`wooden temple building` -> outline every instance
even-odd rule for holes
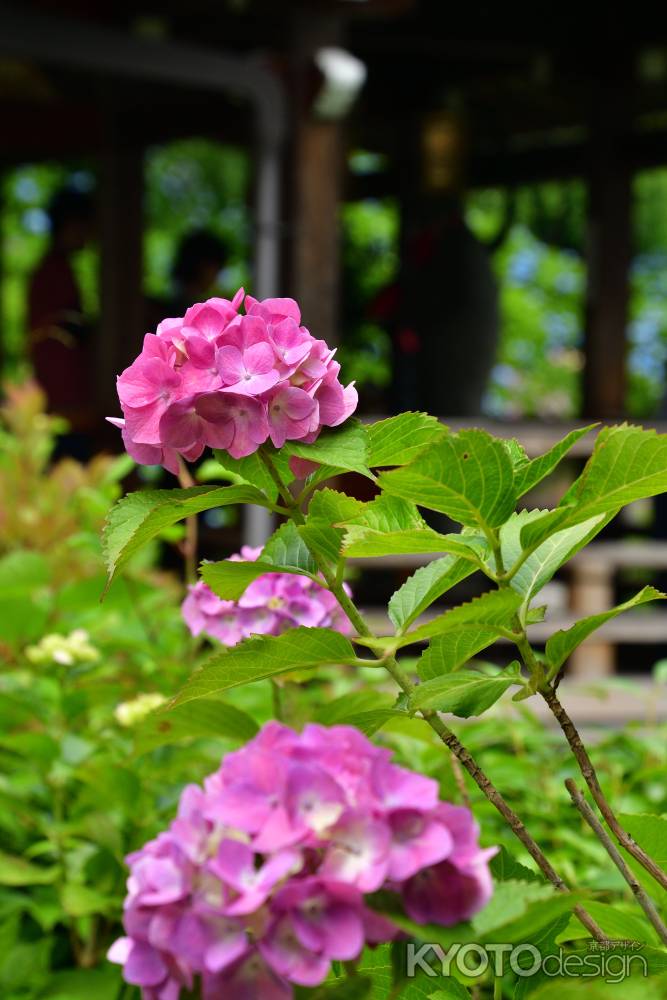
[[[607,17],[567,0],[538,13],[530,4],[445,5],[439,0],[197,0],[188,3],[118,0],[25,0],[0,7],[0,169],[21,162],[87,156],[97,163],[99,180],[102,321],[98,357],[99,392],[108,396],[112,373],[133,353],[141,333],[142,155],[147,145],[196,134],[252,148],[254,175],[255,293],[263,296],[279,289],[299,297],[310,326],[329,341],[338,340],[338,208],[341,200],[390,193],[399,198],[404,225],[422,196],[428,205],[429,187],[511,185],[552,178],[578,177],[589,186],[588,281],[585,342],[584,407],[586,415],[615,418],[622,414],[631,232],[631,177],[639,168],[667,163],[667,16],[641,2]],[[365,80],[350,108],[321,114],[322,92],[331,85],[317,54],[330,47],[347,50],[363,65]],[[383,154],[389,167],[376,175],[352,176],[346,168],[346,152],[355,146]],[[441,114],[456,105],[466,121],[465,150],[457,149]]]
[[[624,416],[633,174],[640,169],[667,164],[667,14],[643,1],[616,10],[564,0],[554,5],[446,4],[439,0],[215,0],[24,0],[0,6],[0,170],[28,162],[88,157],[96,166],[100,212],[101,310],[95,378],[101,408],[114,412],[114,377],[135,354],[142,335],[142,236],[143,158],[147,146],[196,135],[247,147],[252,153],[253,294],[290,294],[299,299],[310,330],[334,344],[340,337],[339,207],[342,200],[391,195],[398,200],[404,232],[415,214],[427,215],[442,193],[480,187],[508,187],[550,179],[583,179],[588,195],[583,415],[608,420]],[[381,154],[384,170],[355,175],[348,170],[348,152],[355,147]],[[341,57],[331,65],[321,55],[332,50]],[[603,651],[596,670],[610,669]],[[605,562],[607,585],[616,563]]]

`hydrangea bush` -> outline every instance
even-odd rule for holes
[[[618,817],[601,786],[593,762],[556,692],[569,654],[596,629],[619,613],[665,596],[649,586],[618,607],[553,632],[542,652],[530,643],[530,626],[547,614],[538,597],[543,586],[627,504],[667,490],[667,436],[626,425],[601,429],[583,471],[553,510],[530,509],[520,503],[593,427],[573,431],[544,455],[530,458],[519,443],[474,428],[454,433],[432,416],[410,412],[365,426],[350,417],[357,403],[353,385],[343,387],[332,351],[303,327],[298,306],[290,299],[255,300],[239,291],[232,301],[216,299],[195,306],[146,337],[141,355],[118,379],[125,447],[139,462],[160,463],[173,472],[209,447],[235,484],[130,494],[111,511],[104,535],[110,582],[139,547],[170,525],[207,509],[242,503],[261,505],[281,521],[263,547],[201,566],[201,580],[190,587],[182,611],[193,634],[205,633],[232,648],[215,653],[153,718],[152,725],[168,729],[176,717],[180,735],[206,709],[226,726],[224,692],[249,682],[305,675],[331,665],[377,676],[377,706],[360,713],[354,696],[338,705],[335,727],[307,724],[299,734],[279,719],[222,761],[219,771],[184,791],[177,817],[168,830],[131,856],[124,936],[109,953],[148,1000],[173,1000],[194,989],[204,997],[290,997],[294,988],[342,989],[338,996],[364,996],[360,977],[369,947],[392,941],[392,998],[404,989],[406,944],[416,941],[519,941],[618,937],[620,924],[566,883],[491,778],[451,728],[448,717],[476,718],[509,693],[519,702],[538,695],[554,714],[609,834],[573,783],[567,785],[574,803],[630,886],[640,909],[627,926],[649,946],[667,940],[667,930],[652,896],[667,888],[667,875],[651,853],[658,817]],[[380,730],[410,721],[444,746],[510,826],[535,870],[504,856],[495,873],[501,884],[493,901],[488,862],[494,849],[481,847],[469,808],[441,802],[433,780],[392,763]],[[393,630],[380,636],[370,628],[344,581],[347,559],[432,554],[391,597],[387,613]],[[473,573],[485,577],[492,586],[470,602],[444,611],[434,603]],[[372,481],[376,497],[367,503],[325,484],[340,473],[355,473]],[[518,658],[502,669],[475,659],[499,639],[515,648]],[[418,508],[445,514],[460,530],[447,532],[428,526]],[[390,680],[397,698],[388,709],[380,695]],[[610,839],[610,833],[641,877],[641,886]],[[494,998],[502,995],[502,971],[495,970]],[[456,982],[451,996],[469,995]]]

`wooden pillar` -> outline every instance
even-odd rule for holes
[[[613,567],[603,556],[597,555],[594,551],[588,550],[578,555],[571,565],[571,581],[570,604],[573,615],[577,619],[607,611],[614,604]],[[568,668],[569,675],[588,680],[593,680],[613,674],[615,670],[615,647],[607,641],[595,636],[573,651],[569,659]]]
[[[293,272],[294,296],[300,304],[305,323],[315,337],[333,345],[339,342],[338,317],[339,284],[340,274],[339,211],[342,172],[341,127],[338,123],[310,121],[304,117],[298,124],[295,142],[296,184],[294,221]]]
[[[100,295],[101,300],[96,363],[98,398],[110,414],[116,413],[118,409],[114,378],[138,355],[144,332],[144,305],[142,283],[143,261],[143,149],[137,144],[129,142],[118,119],[114,119],[109,130],[110,141],[101,158],[99,184],[99,238],[101,254]]]
[[[614,76],[600,79],[596,88],[590,121],[588,259],[588,286],[587,290],[583,395],[584,416],[614,419],[622,416],[625,411],[627,331],[629,298],[629,274],[632,252],[631,173],[620,146],[627,118],[623,110],[628,99],[627,84]],[[617,63],[614,72],[620,73]]]
[[[294,28],[295,47],[293,52],[295,113],[291,159],[293,186],[291,193],[292,213],[290,228],[292,239],[291,266],[291,292],[300,304],[304,322],[316,338],[323,339],[332,346],[339,342],[338,319],[338,305],[340,282],[340,235],[339,214],[344,166],[343,129],[338,121],[321,121],[313,117],[311,105],[317,83],[312,57],[320,46],[339,44],[340,28],[338,20],[310,13],[296,17]]]

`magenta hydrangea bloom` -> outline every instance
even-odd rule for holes
[[[203,788],[191,784],[183,792],[176,818],[168,829],[127,859],[130,869],[124,912],[125,933],[109,950],[109,960],[122,964],[125,980],[141,987],[144,1000],[175,1000],[199,980],[203,998],[236,997],[249,1000],[290,1000],[293,985],[316,986],[327,977],[332,960],[356,960],[365,945],[393,939],[400,932],[389,920],[371,909],[366,895],[380,889],[395,893],[413,920],[451,925],[468,918],[487,902],[493,890],[487,862],[496,849],[480,849],[476,823],[467,809],[438,801],[437,782],[393,764],[389,750],[377,747],[353,727],[308,724],[300,734],[277,722],[269,722],[247,745],[223,758],[220,768],[204,780]]]
[[[255,300],[241,289],[231,301],[217,297],[190,307],[183,317],[165,319],[153,334],[146,334],[140,356],[118,377],[117,386],[123,419],[111,418],[111,422],[122,427],[124,445],[129,454],[140,464],[163,464],[171,473],[178,470],[179,455],[191,462],[197,459],[206,447],[222,449],[237,459],[250,455],[268,439],[279,448],[289,439],[309,443],[315,440],[324,426],[339,426],[357,407],[357,393],[353,383],[345,387],[339,382],[340,367],[324,341],[315,339],[301,323],[300,309],[292,299]],[[245,315],[238,312],[245,298]]]
[[[301,626],[331,628],[344,634],[351,634],[351,625],[331,592],[308,577],[285,573],[267,573],[259,577],[249,585],[238,602],[223,600],[216,596],[202,580],[190,586],[182,607],[183,618],[194,637],[203,633],[231,647],[252,634],[278,635],[290,628]],[[234,561],[256,561],[262,549],[244,546],[240,553],[229,558]],[[350,594],[349,588],[345,585],[346,592]]]

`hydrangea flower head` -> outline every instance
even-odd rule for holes
[[[290,628],[301,626],[331,628],[344,634],[351,633],[350,623],[331,592],[308,577],[286,573],[265,573],[252,582],[238,601],[224,600],[216,596],[202,580],[190,586],[182,607],[183,618],[194,637],[203,633],[231,647],[252,634],[278,635]],[[255,561],[261,553],[262,549],[244,546],[239,553],[229,558],[234,561]]]
[[[451,925],[470,917],[489,900],[492,890],[487,860],[496,850],[479,848],[477,827],[468,809],[439,801],[436,782],[394,764],[389,751],[376,746],[352,727],[308,725],[299,734],[277,722],[270,722],[242,749],[229,754],[201,786],[187,786],[182,795],[177,816],[169,828],[127,859],[131,871],[123,916],[126,934],[111,947],[109,960],[122,964],[125,980],[141,987],[144,1000],[176,1000],[200,981],[203,1000],[229,996],[261,1000],[290,1000],[294,985],[316,986],[326,979],[333,960],[355,960],[366,945],[391,940],[400,932],[389,920],[371,909],[366,895],[380,889],[395,893],[413,920]]]
[[[300,311],[295,301],[284,297],[257,301],[241,289],[232,300],[213,298],[190,307],[183,317],[165,319],[153,334],[146,334],[140,356],[118,377],[117,386],[123,417],[109,419],[121,429],[125,449],[139,464],[161,464],[172,473],[178,471],[179,456],[194,462],[206,447],[224,449],[236,459],[250,455],[269,439],[279,448],[288,440],[314,442],[323,426],[338,426],[357,408],[357,393],[353,384],[344,387],[339,380],[340,367],[324,341],[315,339],[301,323]],[[245,314],[238,312],[245,298]]]

